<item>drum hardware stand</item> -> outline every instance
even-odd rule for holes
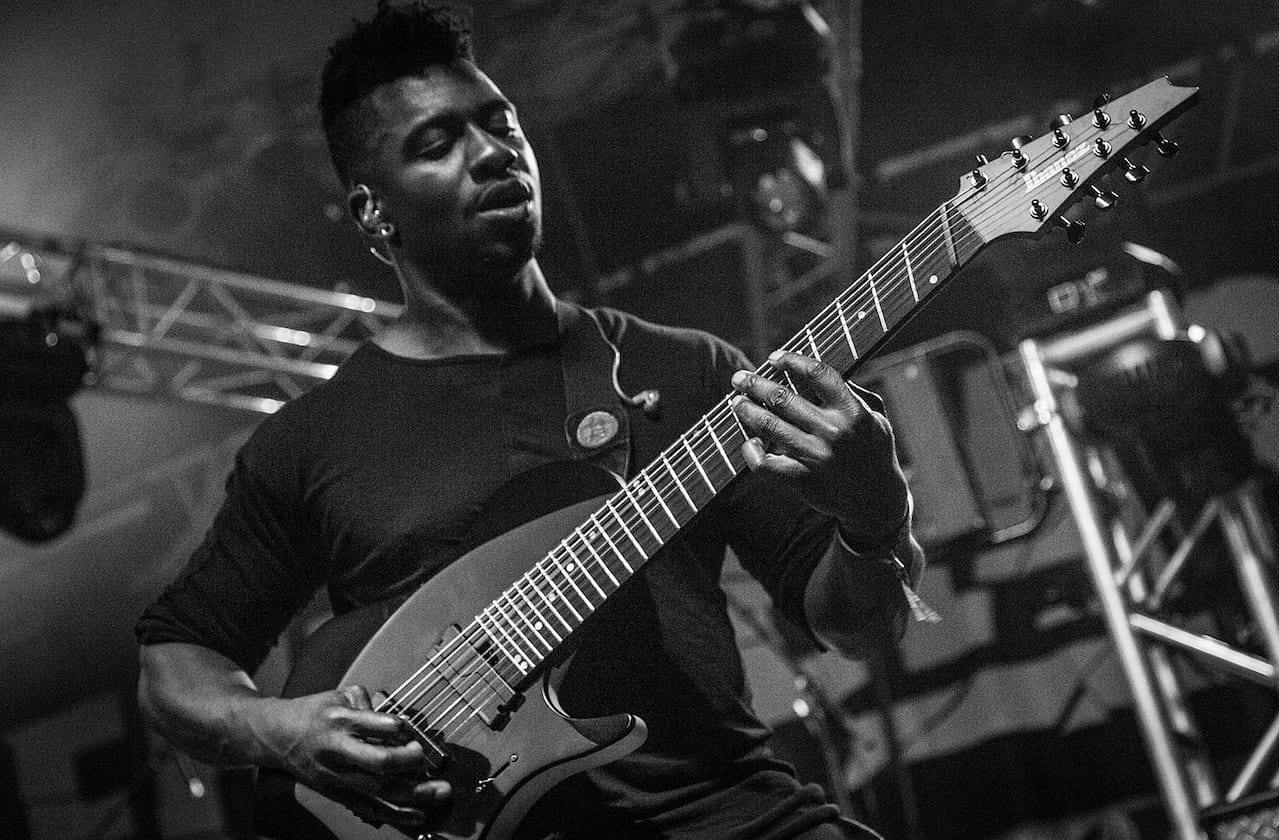
[[[1086,565],[1132,695],[1143,738],[1176,840],[1203,840],[1216,811],[1246,809],[1245,822],[1214,828],[1213,838],[1268,838],[1279,825],[1279,797],[1265,790],[1279,788],[1279,718],[1272,722],[1227,790],[1221,795],[1203,742],[1185,704],[1176,659],[1184,656],[1279,691],[1279,616],[1276,612],[1276,541],[1252,478],[1211,495],[1195,510],[1171,497],[1146,505],[1126,486],[1126,478],[1083,434],[1074,390],[1079,381],[1071,370],[1102,353],[1140,337],[1171,341],[1204,336],[1201,328],[1188,326],[1170,294],[1155,290],[1138,305],[1105,321],[1069,334],[1021,342],[1018,357],[1033,402],[1024,410],[1019,425],[1026,431],[1036,431],[1047,445],[1082,541]],[[1266,655],[1260,656],[1207,635],[1186,630],[1171,621],[1166,608],[1169,590],[1214,525],[1220,530],[1247,609]]]

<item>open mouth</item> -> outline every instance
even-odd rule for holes
[[[533,196],[531,188],[520,179],[513,179],[493,185],[483,192],[476,204],[476,213],[500,213],[504,215],[523,211]]]

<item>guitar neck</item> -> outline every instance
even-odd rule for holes
[[[523,680],[616,591],[746,467],[739,450],[746,437],[726,397],[475,618],[475,628],[492,643],[490,659],[510,685]],[[781,347],[786,350],[818,358],[847,375],[986,243],[950,201],[943,204]],[[775,377],[778,373],[767,363],[756,370],[762,376]]]

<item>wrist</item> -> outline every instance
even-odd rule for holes
[[[243,696],[231,712],[228,731],[233,734],[223,746],[227,759],[234,763],[243,763],[280,769],[285,769],[287,764],[277,744],[282,740],[280,729],[280,706],[285,702],[278,698],[258,696]]]
[[[908,493],[906,500],[905,511],[888,529],[868,533],[844,520],[839,520],[836,531],[837,538],[845,550],[857,557],[883,559],[891,556],[909,530],[913,507],[912,499]]]

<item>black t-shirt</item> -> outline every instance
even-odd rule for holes
[[[479,356],[422,361],[394,356],[367,342],[351,356],[332,379],[265,420],[238,455],[222,509],[185,570],[143,615],[136,630],[142,644],[177,641],[201,644],[223,653],[250,671],[257,667],[293,615],[324,584],[336,613],[410,593],[456,556],[482,503],[504,482],[538,463],[570,458],[558,343],[505,357]],[[647,721],[649,738],[637,753],[577,777],[545,798],[534,816],[552,826],[570,796],[575,824],[619,820],[670,836],[693,838],[786,837],[835,815],[814,788],[801,788],[763,746],[769,730],[753,715],[719,577],[727,544],[769,592],[779,608],[802,622],[803,587],[832,536],[833,520],[812,511],[794,492],[760,475],[740,476],[621,590],[582,632],[560,695],[566,709],[580,717],[631,711]],[[656,420],[628,407],[633,469],[647,464],[728,392],[732,371],[751,366],[739,352],[705,333],[659,327],[608,309],[596,315],[622,352],[621,383],[626,391],[660,388],[663,409]],[[885,596],[883,614],[863,616],[869,633],[890,625],[896,602]]]

